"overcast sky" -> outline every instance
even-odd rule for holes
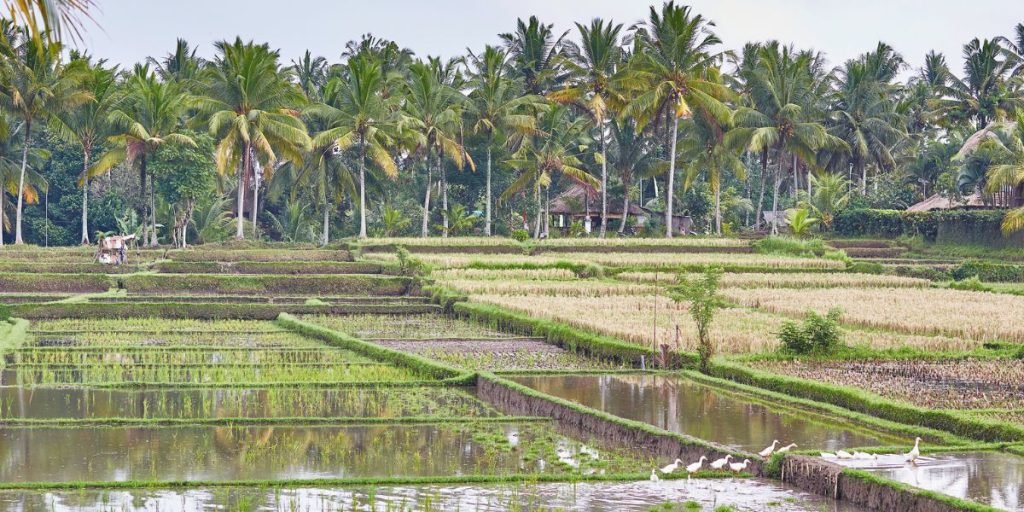
[[[121,64],[130,64],[151,56],[161,56],[172,51],[176,37],[184,37],[209,57],[212,42],[238,35],[279,48],[286,64],[307,49],[336,61],[346,42],[368,32],[395,41],[421,55],[451,56],[497,41],[496,33],[514,31],[516,17],[539,16],[544,23],[554,23],[559,33],[597,16],[630,25],[646,17],[650,3],[642,0],[260,0],[97,0],[100,11],[94,15],[100,27],[90,26],[84,44],[93,55]],[[737,49],[748,41],[776,39],[825,52],[833,65],[873,48],[880,39],[894,46],[916,69],[929,49],[944,52],[955,72],[961,69],[961,46],[974,37],[1010,36],[1014,25],[1024,21],[1024,0],[693,0],[687,3],[714,21],[726,48]]]

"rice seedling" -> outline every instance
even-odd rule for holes
[[[721,286],[737,288],[905,288],[925,288],[931,285],[930,280],[884,275],[849,273],[725,273],[721,279]],[[673,274],[650,272],[624,272],[614,276],[620,280],[637,283],[670,283],[676,280],[677,276]]]
[[[615,364],[569,352],[550,344],[536,340],[466,341],[383,341],[378,343],[387,347],[417,354],[436,360],[472,370],[501,371],[526,370],[582,370],[617,369],[622,367]]]
[[[1018,320],[1024,316],[1024,297],[944,289],[781,289],[732,289],[723,290],[723,295],[739,303],[766,311],[790,315],[801,315],[809,309],[822,313],[837,307],[843,310],[841,320],[845,323],[864,327],[885,329],[908,334],[953,336],[982,341],[996,340],[1024,342],[1024,328]]]
[[[136,365],[273,365],[308,364],[347,364],[372,362],[372,360],[347,350],[315,348],[305,349],[293,349],[269,348],[256,351],[248,349],[234,350],[222,350],[214,348],[195,349],[187,347],[177,350],[149,349],[123,350],[113,350],[109,347],[96,349],[76,350],[27,348],[16,351],[7,356],[10,362],[21,367],[36,365],[92,365],[113,364]]]
[[[81,331],[139,332],[154,333],[177,333],[193,331],[214,332],[279,332],[283,330],[271,322],[244,320],[223,320],[211,321],[187,319],[149,318],[132,318],[116,319],[95,318],[91,319],[65,319],[45,320],[33,323],[32,331],[44,333],[54,331],[66,332]]]
[[[764,361],[749,364],[759,369],[831,384],[857,387],[893,400],[931,408],[962,409],[987,409],[991,408],[1024,409],[1024,360],[970,359],[949,359],[945,360],[869,360],[836,362],[822,361]]]
[[[249,348],[313,348],[323,346],[316,341],[288,332],[200,332],[175,334],[147,333],[92,332],[89,331],[65,333],[55,332],[37,332],[32,335],[34,345],[40,347],[94,348],[103,347],[122,349],[143,347],[164,348],[188,348],[205,347],[228,348],[234,347]]]

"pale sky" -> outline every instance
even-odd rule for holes
[[[544,23],[554,23],[558,33],[597,16],[630,25],[646,17],[650,3],[642,0],[289,0],[96,0],[100,10],[94,17],[101,27],[89,26],[84,44],[94,56],[125,65],[171,52],[177,37],[184,37],[206,56],[212,55],[212,41],[240,36],[280,48],[284,63],[300,57],[305,48],[336,62],[346,42],[368,32],[393,40],[421,55],[451,56],[498,42],[497,33],[514,31],[516,18],[537,15]],[[961,71],[961,46],[973,37],[1011,36],[1014,24],[1024,22],[1024,0],[692,0],[684,3],[713,20],[726,49],[737,49],[748,41],[776,39],[825,52],[833,65],[874,48],[879,40],[888,42],[916,68],[930,48],[944,52],[955,73]]]

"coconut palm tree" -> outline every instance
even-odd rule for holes
[[[530,189],[535,195],[537,215],[534,233],[535,239],[540,237],[543,214],[541,199],[541,190],[550,187],[554,178],[563,175],[572,180],[591,187],[597,187],[601,183],[585,170],[580,155],[586,146],[588,126],[586,119],[574,118],[565,106],[553,106],[541,115],[538,128],[544,135],[531,138],[505,163],[519,172],[519,177],[499,196],[499,201],[506,201],[515,195]]]
[[[306,50],[302,58],[298,60],[293,60],[290,70],[296,81],[306,97],[307,101],[313,102],[319,99],[318,95],[327,82],[329,66],[327,60],[321,56],[313,57],[310,50]]]
[[[67,35],[73,41],[81,40],[84,19],[92,19],[89,12],[96,4],[91,0],[3,0],[3,7],[4,19],[11,21],[17,25],[26,27],[30,36],[40,48],[45,45],[49,45],[62,41]]]
[[[727,134],[726,143],[731,147],[745,147],[750,151],[762,155],[762,170],[766,169],[769,156],[773,151],[776,156],[776,166],[773,189],[772,212],[778,212],[779,189],[784,175],[783,168],[787,160],[786,153],[793,156],[793,173],[798,172],[794,161],[798,158],[809,164],[816,162],[816,152],[819,148],[842,144],[828,134],[826,128],[808,115],[807,110],[813,109],[815,82],[813,70],[814,54],[807,52],[797,52],[792,48],[773,41],[758,47],[756,59],[744,74],[752,106],[738,108],[734,116],[735,128]],[[773,222],[772,231],[777,233],[777,222]]]
[[[281,69],[278,52],[270,50],[267,44],[256,44],[236,38],[235,42],[221,41],[215,44],[217,55],[203,73],[204,90],[205,96],[198,102],[201,112],[209,116],[209,131],[218,141],[215,155],[218,169],[222,174],[237,173],[237,200],[236,239],[244,238],[243,225],[245,190],[252,179],[253,198],[251,208],[251,219],[255,231],[259,202],[259,189],[262,176],[256,172],[261,167],[264,174],[269,175],[277,164],[287,161],[301,163],[304,153],[310,149],[310,138],[296,108],[302,105],[304,98],[301,91],[288,80],[288,74]]]
[[[5,36],[4,51],[9,56],[5,61],[5,78],[1,88],[3,106],[21,121],[24,126],[21,135],[24,139],[22,149],[22,172],[19,180],[15,227],[15,244],[23,244],[22,219],[25,184],[25,176],[35,123],[46,119],[51,113],[76,106],[89,100],[89,94],[79,89],[80,71],[77,67],[66,67],[61,60],[61,46],[57,43],[39,45],[28,38],[28,33],[20,29],[12,29],[8,24],[0,27]]]
[[[396,177],[398,172],[396,164],[388,149],[395,143],[392,133],[396,122],[389,100],[382,96],[385,81],[385,77],[379,60],[366,53],[349,58],[342,78],[332,78],[324,91],[324,102],[311,106],[307,111],[308,115],[321,122],[325,128],[313,137],[313,148],[330,148],[331,152],[321,151],[318,156],[321,165],[327,166],[335,151],[343,152],[354,148],[358,165],[358,178],[360,217],[359,238],[367,238],[366,199],[366,172],[368,163],[392,179]]]
[[[183,116],[193,105],[193,98],[184,91],[178,82],[161,82],[147,65],[136,65],[126,82],[124,94],[109,117],[114,133],[109,139],[111,148],[89,169],[87,176],[93,177],[106,173],[123,162],[136,166],[139,172],[142,198],[142,243],[154,246],[158,244],[154,187],[150,180],[147,190],[148,160],[162,145],[171,144],[197,145],[192,138],[182,133]]]
[[[630,198],[633,186],[633,180],[638,177],[643,178],[655,172],[663,161],[659,159],[653,150],[651,138],[638,129],[635,120],[614,118],[609,121],[610,143],[609,163],[621,179],[623,190],[622,216],[618,230],[620,234],[625,232],[630,208]]]
[[[92,100],[72,108],[59,110],[51,116],[49,126],[51,133],[67,142],[78,145],[82,149],[83,165],[80,181],[82,189],[81,242],[84,246],[90,243],[88,222],[89,178],[89,170],[94,153],[110,135],[114,135],[114,128],[110,121],[109,117],[118,102],[117,67],[107,68],[102,60],[93,64],[86,58],[72,62],[72,65],[85,67],[81,83],[82,89],[91,95]]]
[[[412,144],[423,155],[427,170],[427,183],[424,202],[421,236],[428,237],[432,178],[432,160],[439,173],[439,184],[442,197],[442,214],[446,216],[448,210],[447,197],[447,184],[444,160],[450,161],[460,170],[467,165],[475,170],[475,164],[461,142],[462,124],[462,114],[466,99],[452,84],[451,66],[442,65],[436,58],[426,62],[419,61],[410,66],[410,78],[406,92],[402,125],[407,132]],[[443,222],[443,236],[447,236],[448,221]]]
[[[628,75],[622,81],[623,87],[636,91],[636,96],[624,109],[622,115],[636,118],[641,128],[663,117],[667,117],[671,126],[669,138],[669,166],[665,199],[666,237],[673,236],[673,210],[679,121],[700,112],[726,123],[731,113],[722,101],[731,97],[731,91],[718,81],[706,79],[715,68],[721,56],[712,50],[721,42],[712,31],[713,23],[691,10],[689,6],[678,6],[671,1],[663,5],[660,12],[652,5],[647,23],[637,27],[635,34],[640,46]]]
[[[552,90],[558,81],[559,65],[557,58],[561,50],[563,42],[569,31],[565,31],[560,36],[555,37],[552,24],[542,24],[536,16],[532,16],[525,22],[518,18],[516,32],[498,34],[512,58],[513,67],[525,83],[526,90],[529,94],[542,95]]]
[[[948,93],[956,100],[955,107],[961,117],[965,119],[973,119],[976,130],[981,130],[993,121],[1008,118],[1023,102],[1008,86],[1007,79],[1013,71],[1016,58],[1008,58],[1007,51],[1008,39],[997,37],[990,40],[975,39],[967,43],[963,49],[964,66],[962,79],[951,75]]]
[[[468,85],[472,87],[466,107],[473,133],[483,135],[485,139],[486,154],[485,217],[484,233],[489,237],[492,233],[492,152],[497,138],[502,137],[506,139],[505,148],[514,152],[527,135],[536,133],[536,118],[533,113],[545,107],[543,97],[535,95],[524,95],[521,82],[510,76],[507,51],[488,45],[480,56],[469,52],[470,77]]]
[[[11,231],[12,225],[7,206],[7,194],[18,196],[18,187],[21,180],[21,148],[16,146],[21,139],[18,131],[24,128],[23,124],[12,130],[6,115],[0,114],[0,247],[4,246],[3,233]],[[25,175],[23,194],[25,204],[36,204],[39,199],[39,191],[47,189],[47,181],[35,170],[42,168],[49,156],[49,152],[40,148],[33,148],[28,153],[28,162]]]
[[[732,127],[731,120],[722,123],[712,116],[698,115],[683,122],[682,131],[682,139],[679,143],[679,157],[685,169],[685,187],[690,187],[699,175],[705,174],[714,196],[715,204],[715,234],[722,235],[721,185],[723,171],[728,171],[738,179],[745,179],[746,168],[740,158],[741,149],[725,143],[725,136]]]
[[[623,54],[619,39],[622,25],[596,18],[588,25],[576,24],[582,42],[578,45],[570,41],[565,44],[565,67],[569,74],[568,84],[564,88],[549,94],[549,98],[560,103],[572,105],[583,112],[590,118],[598,133],[599,149],[599,160],[601,167],[601,226],[598,235],[603,238],[606,234],[608,206],[607,196],[608,180],[606,123],[613,106],[621,107],[625,100],[612,88],[612,80],[619,68]]]
[[[988,168],[986,186],[987,191],[991,193],[999,192],[1006,187],[1019,187],[1024,186],[1024,110],[1017,110],[1016,115],[1016,123],[995,132],[996,136],[983,143],[992,147],[997,157],[996,164]],[[1002,226],[1004,233],[1009,233],[1024,230],[1024,208],[1019,208],[1006,213]]]
[[[173,52],[158,60],[152,57],[147,58],[147,61],[161,79],[165,81],[176,81],[185,84],[189,90],[198,78],[199,74],[205,62],[202,58],[197,56],[197,48],[192,48],[186,39],[178,38]]]

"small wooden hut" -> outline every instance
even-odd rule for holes
[[[96,258],[99,263],[111,265],[119,265],[125,263],[127,259],[127,252],[129,243],[137,237],[133,234],[131,235],[116,235],[103,237],[98,242],[98,250],[96,254]]]

